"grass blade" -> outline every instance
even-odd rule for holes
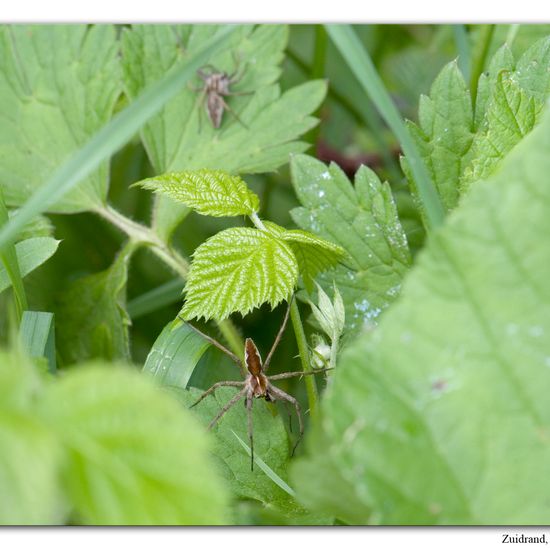
[[[411,171],[417,184],[419,195],[424,207],[429,225],[428,229],[435,229],[442,224],[445,214],[441,201],[424,163],[397,109],[393,103],[368,54],[351,27],[347,25],[326,25],[327,32],[363,88],[365,92],[371,99],[390,128],[394,132],[409,163]]]
[[[157,379],[162,385],[173,386],[184,389],[186,388],[195,368],[203,355],[210,346],[209,342],[184,323],[174,327],[174,322],[170,322],[163,330],[153,345],[143,368],[143,372],[147,373]]]
[[[47,360],[48,366],[48,370],[53,373],[56,371],[55,331],[54,326],[54,314],[49,312],[24,311],[19,332],[21,341],[26,352],[32,357],[43,357]]]
[[[0,247],[0,260],[3,264],[12,286],[16,305],[17,316],[18,320],[22,319],[23,313],[27,306],[27,301],[16,251],[14,243],[7,243]],[[3,199],[2,191],[0,187],[0,227],[4,228],[9,222],[9,215]]]
[[[28,221],[44,211],[88,175],[103,161],[108,158],[133,137],[143,124],[169,100],[180,91],[182,86],[194,75],[196,70],[206,63],[213,54],[224,46],[235,27],[228,26],[215,35],[183,68],[169,73],[161,80],[151,86],[129,106],[118,114],[83,147],[70,157],[29,199],[14,216],[0,230],[0,247],[13,240],[17,234]]]
[[[161,285],[131,300],[127,305],[127,311],[132,319],[137,319],[171,304],[181,301],[183,284],[181,278],[176,278]]]
[[[292,497],[295,498],[296,494],[294,490],[283,480],[260,458],[259,458],[255,452],[254,459],[254,463],[277,485],[284,491]],[[231,431],[235,437],[246,451],[249,457],[251,454],[251,450],[249,446],[232,430]]]
[[[464,77],[465,81],[469,81],[470,75],[470,49],[468,39],[468,34],[465,25],[457,24],[456,25],[452,25],[456,46],[458,53],[458,65]]]

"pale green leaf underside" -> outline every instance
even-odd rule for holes
[[[200,525],[223,524],[227,522],[228,493],[209,458],[205,432],[178,403],[139,374],[120,365],[95,363],[81,366],[50,386],[39,404],[41,416],[57,434],[67,450],[67,459],[63,465],[64,488],[74,507],[75,515],[79,523],[98,525]]]
[[[111,25],[30,25],[5,25],[0,27],[0,180],[8,205],[21,205],[62,163],[97,131],[108,122],[121,88],[115,27]],[[53,206],[50,210],[57,212],[73,212],[91,209],[105,201],[108,185],[108,166],[105,162],[101,167]]]
[[[341,246],[347,254],[342,261],[346,264],[318,276],[318,280],[326,292],[331,293],[334,281],[341,293],[346,308],[346,325],[348,330],[358,330],[364,325],[371,325],[382,311],[398,295],[401,281],[410,264],[410,256],[405,235],[399,221],[390,188],[387,184],[381,184],[375,174],[364,166],[357,173],[354,187],[341,170],[334,164],[327,166],[313,158],[300,155],[293,157],[291,164],[292,182],[302,206],[293,210],[291,214],[298,226]],[[302,257],[299,250],[296,255],[303,262],[314,262],[313,270],[323,256],[315,251],[315,256]]]
[[[15,248],[21,276],[25,276],[41,265],[53,255],[56,251],[60,242],[50,237],[37,237],[27,239],[16,244]],[[0,261],[0,292],[11,286],[11,282],[4,265]]]
[[[220,170],[213,170],[201,169],[201,170],[170,173],[140,181],[138,185],[144,188],[169,197],[191,208],[200,214],[220,217],[231,216],[250,215],[257,212],[259,208],[259,197],[249,189],[241,177],[232,175]]]
[[[207,240],[195,250],[185,289],[187,299],[180,314],[186,319],[200,318],[221,320],[237,310],[243,315],[265,303],[269,303],[272,307],[289,298],[296,285],[298,276],[298,267],[296,259],[289,244],[267,232],[252,228],[231,228],[220,232]]]
[[[498,172],[483,185],[475,186],[436,236],[432,238],[404,286],[399,303],[387,312],[375,333],[363,336],[343,357],[323,404],[323,448],[313,447],[311,453],[328,453],[346,480],[337,509],[346,508],[346,493],[351,493],[350,503],[359,499],[367,521],[395,524],[546,524],[550,515],[548,465],[550,461],[550,409],[547,402],[550,391],[550,251],[543,236],[550,234],[550,188],[547,183],[550,170],[550,116],[547,112],[540,125],[507,156]],[[316,481],[297,477],[295,485],[310,484]],[[349,515],[359,513],[356,503]]]

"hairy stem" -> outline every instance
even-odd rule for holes
[[[150,228],[134,221],[128,218],[109,205],[106,205],[96,210],[98,214],[123,231],[133,241],[139,246],[148,246],[155,255],[171,268],[185,281],[187,277],[189,269],[189,263],[181,254],[167,244]],[[244,347],[242,339],[236,328],[229,319],[218,321],[217,324],[222,334],[227,341],[230,348],[237,356],[241,357]]]
[[[293,300],[291,304],[290,315],[295,334],[303,372],[312,372],[313,370],[310,361],[310,357],[306,338],[296,300]],[[314,376],[308,376],[304,378],[308,400],[310,415],[312,419],[316,419],[318,415],[318,392]]]

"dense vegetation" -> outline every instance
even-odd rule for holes
[[[305,26],[268,25],[0,26],[0,426],[0,524],[547,524],[550,512],[547,466],[550,459],[550,248],[543,242],[550,233],[550,27],[525,25]],[[207,425],[236,392],[222,387],[189,411],[200,394],[215,382],[243,379],[231,358],[199,336],[187,322],[214,337],[241,359],[245,337],[252,337],[265,358],[290,304],[290,322],[274,355],[270,374],[331,368],[329,372],[280,380],[276,385],[300,401],[306,425],[304,438],[291,457],[299,432],[283,404],[254,400],[254,467],[251,471],[247,411],[242,403],[232,408],[209,433]],[[226,78],[226,90],[213,87],[211,76]]]

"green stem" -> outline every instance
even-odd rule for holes
[[[483,71],[489,51],[495,27],[495,25],[483,25],[480,31],[481,35],[476,48],[472,62],[472,67],[470,81],[470,91],[473,110],[475,115],[475,110],[479,78]]]
[[[335,336],[337,337],[331,340],[331,347],[329,363],[329,368],[335,369],[336,365],[336,361],[338,350],[339,340],[339,336]]]
[[[9,243],[0,249],[0,261],[3,263],[11,283],[16,306],[17,322],[21,322],[24,310],[28,309],[27,300],[16,251],[15,244]],[[0,189],[0,227],[8,223],[9,219],[8,211],[5,205],[1,188]]]
[[[185,281],[187,277],[189,269],[189,262],[184,258],[175,250],[163,241],[153,230],[126,217],[109,205],[105,205],[95,211],[101,216],[123,231],[137,246],[147,246],[167,265],[171,268]],[[217,324],[221,332],[226,339],[231,349],[237,356],[241,356],[244,348],[244,344],[240,335],[230,319],[227,319],[222,321],[218,321]]]
[[[310,357],[307,342],[300,315],[298,306],[295,299],[291,303],[290,315],[294,330],[298,347],[303,372],[310,372],[313,370],[310,362]],[[306,386],[310,415],[312,419],[316,419],[318,415],[318,392],[314,376],[304,376]]]

